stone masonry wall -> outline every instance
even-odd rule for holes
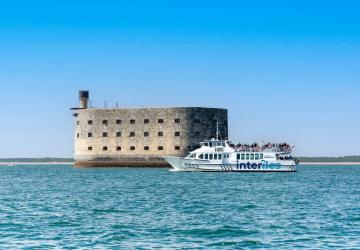
[[[205,139],[214,138],[216,133],[216,123],[218,122],[220,131],[223,138],[227,138],[227,109],[203,108],[117,108],[115,109],[80,109],[75,111],[75,165],[117,165],[140,166],[148,164],[151,165],[164,165],[165,163],[161,157],[167,155],[180,156],[184,156],[191,150],[197,147],[199,142]]]

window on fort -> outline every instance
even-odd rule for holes
[[[199,137],[200,136],[200,132],[198,131],[197,131],[194,133],[196,137]]]
[[[77,125],[81,124],[80,123],[80,121],[77,121]]]
[[[92,120],[88,120],[88,125],[92,125],[93,124]]]
[[[119,146],[117,146],[116,149],[117,151],[121,151],[121,147]]]
[[[130,148],[131,151],[135,150],[135,148],[136,147],[132,146]]]
[[[129,138],[130,137],[135,137],[135,132],[130,132]]]
[[[102,123],[104,125],[108,125],[108,120],[103,120]]]
[[[163,132],[159,131],[161,132],[158,132],[158,136],[160,137],[163,136]]]
[[[90,145],[88,148],[88,151],[92,151],[92,147]]]
[[[80,135],[78,134],[80,133],[77,133],[77,137],[78,139]]]
[[[164,120],[162,119],[158,119],[158,123],[164,123]]]
[[[163,150],[163,147],[162,146],[158,146],[158,150]]]
[[[122,133],[121,135],[121,132],[116,132],[116,137],[121,137]]]
[[[149,136],[149,132],[144,132],[144,137],[148,137]]]
[[[121,119],[117,119],[116,122],[116,124],[121,124],[122,122],[122,120]]]
[[[180,136],[180,133],[181,132],[177,131],[173,134],[176,136]]]
[[[93,136],[91,132],[89,132],[88,135],[88,137],[92,137]]]
[[[194,123],[200,123],[200,119],[196,119],[195,118]]]
[[[180,146],[175,146],[174,149],[176,150],[180,150]]]
[[[148,146],[144,146],[144,150],[147,150],[145,151],[149,150],[149,147]]]
[[[144,124],[147,124],[151,121],[149,119],[144,119]]]
[[[107,149],[107,146],[104,146],[103,149],[103,151],[107,151],[108,147]]]
[[[102,135],[104,137],[108,137],[108,133],[107,132],[103,132]]]
[[[135,124],[135,120],[133,119],[131,119],[130,122],[131,124]]]
[[[180,119],[175,119],[174,122],[176,123],[180,123]]]

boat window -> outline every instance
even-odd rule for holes
[[[202,145],[207,146],[208,146],[208,143],[205,143]]]
[[[187,158],[195,158],[196,154],[189,154],[191,155]]]
[[[255,160],[258,160],[259,158],[259,154],[257,152],[255,155]]]
[[[213,158],[213,154],[209,154],[209,160],[212,160]]]
[[[222,146],[225,147],[225,143],[222,143]]]
[[[219,142],[218,141],[217,146],[221,146],[221,143]]]
[[[237,154],[237,160],[241,160],[240,159],[241,154]]]
[[[219,154],[218,157],[219,160],[223,159],[222,158],[222,154]]]
[[[208,154],[205,154],[205,158],[207,161],[208,157]]]
[[[202,155],[201,153],[198,157],[199,159],[203,159],[204,157],[203,153]]]
[[[214,154],[214,160],[218,160],[217,159],[218,154]]]
[[[246,154],[246,160],[249,160],[249,154]]]
[[[245,154],[241,154],[241,160],[245,160]]]
[[[263,154],[260,154],[260,159],[263,159]]]
[[[254,156],[253,152],[250,156],[250,159],[253,160],[254,160]]]

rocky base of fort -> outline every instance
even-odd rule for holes
[[[79,160],[75,160],[74,165],[76,167],[157,167],[155,168],[162,167],[170,167],[170,165],[163,159],[159,157],[118,157],[116,158],[98,158],[85,160],[83,159]]]

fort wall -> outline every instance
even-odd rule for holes
[[[167,166],[167,163],[161,157],[166,155],[179,156],[185,156],[190,151],[198,147],[199,141],[216,137],[216,124],[218,124],[221,136],[227,138],[227,109],[192,107],[148,108],[111,108],[99,109],[87,108],[86,104],[82,103],[82,108],[74,109],[75,123],[75,166]]]

